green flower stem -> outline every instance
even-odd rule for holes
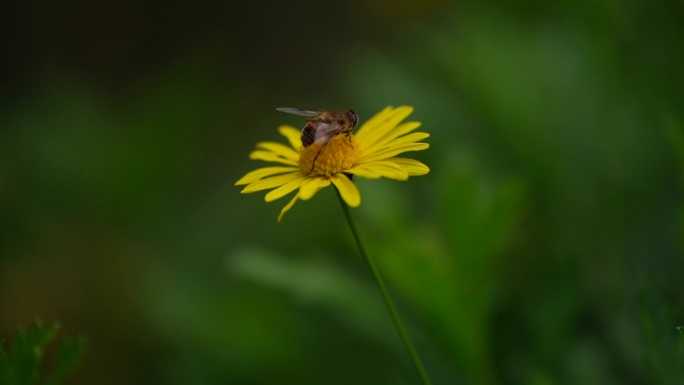
[[[366,253],[351,217],[350,211],[348,206],[344,201],[337,189],[335,189],[339,199],[346,218],[358,248],[367,266],[372,274],[393,319],[396,327],[408,352],[416,370],[424,385],[432,385],[419,356],[408,334],[389,294],[374,262]]]

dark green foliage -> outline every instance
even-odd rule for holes
[[[79,321],[90,337],[89,359],[74,385],[353,384],[414,384],[414,374],[385,308],[355,248],[332,188],[296,205],[279,224],[275,219],[288,198],[266,204],[261,193],[244,195],[232,184],[247,172],[267,164],[247,159],[257,141],[284,141],[275,130],[281,124],[303,125],[303,120],[278,113],[275,107],[354,108],[362,123],[387,105],[413,105],[411,120],[420,121],[431,149],[404,155],[424,162],[432,172],[405,182],[356,178],[363,204],[352,211],[368,253],[375,258],[435,384],[484,385],[682,385],[684,375],[684,311],[684,48],[684,2],[671,0],[579,1],[522,0],[485,2],[470,0],[305,2],[167,2],[161,6],[135,1],[66,2],[8,2],[0,14],[1,73],[7,78],[0,88],[0,329],[5,333],[38,314]],[[71,368],[48,352],[37,377],[30,354],[15,366],[9,334],[0,353],[0,385],[29,381],[56,382]],[[16,338],[20,356],[25,342],[34,337],[29,331]],[[63,356],[80,356],[81,346],[73,343]]]
[[[45,352],[49,343],[55,336],[60,326],[56,322],[44,325],[38,320],[31,325],[27,333],[18,329],[12,337],[8,352],[6,344],[0,347],[0,385],[56,385],[61,384],[65,377],[75,368],[82,358],[84,347],[84,341],[79,338],[67,338],[61,341],[52,366],[50,370],[44,370],[43,365]]]

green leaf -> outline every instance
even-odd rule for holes
[[[31,326],[27,333],[19,328],[12,337],[9,354],[2,345],[2,339],[0,339],[0,385],[36,385],[40,377],[46,377],[45,375],[41,376],[41,366],[46,345],[54,338],[60,326],[56,322],[44,325],[37,319]],[[55,385],[59,384],[64,378],[78,363],[82,355],[84,343],[81,339],[66,339],[57,354],[56,362],[52,374],[48,376],[44,384]]]
[[[71,338],[63,341],[59,351],[53,373],[48,377],[44,383],[44,385],[56,385],[62,382],[64,378],[74,370],[82,358],[85,348],[85,341],[81,338]]]
[[[15,384],[14,377],[10,365],[9,359],[6,353],[2,347],[3,340],[0,338],[0,384],[4,384],[13,385]]]
[[[14,335],[11,343],[10,364],[13,369],[15,381],[18,385],[30,385],[32,384],[37,372],[37,360],[35,355],[32,350],[25,334],[22,330],[17,330]]]
[[[36,320],[29,330],[28,335],[27,341],[32,347],[40,349],[41,352],[42,349],[55,335],[60,326],[57,322],[52,323],[47,325],[42,325],[41,320]]]

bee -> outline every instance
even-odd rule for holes
[[[358,117],[354,111],[350,110],[316,111],[291,108],[277,108],[278,111],[308,117],[307,122],[302,130],[300,138],[304,148],[316,144],[319,148],[315,157],[312,163],[310,173],[313,172],[316,161],[324,146],[335,136],[340,135],[350,136],[352,131],[358,123]],[[345,173],[352,181],[355,175]]]
[[[354,111],[350,110],[318,111],[305,110],[293,108],[277,108],[278,111],[307,117],[309,118],[301,133],[301,141],[304,148],[316,143],[323,146],[333,137],[340,134],[348,136],[358,123],[358,117]]]

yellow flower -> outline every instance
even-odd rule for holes
[[[413,108],[406,106],[395,108],[389,106],[362,125],[355,135],[335,135],[324,145],[314,143],[306,147],[301,147],[300,130],[290,126],[280,126],[279,131],[289,142],[290,146],[275,142],[259,142],[249,159],[261,160],[283,164],[285,166],[265,167],[251,171],[235,183],[235,185],[246,185],[240,193],[250,193],[273,188],[265,197],[266,202],[271,202],[299,189],[293,198],[281,211],[277,221],[299,200],[307,200],[313,197],[319,190],[332,184],[336,187],[344,201],[351,207],[357,207],[361,201],[361,196],[350,176],[354,175],[362,178],[375,179],[382,177],[403,181],[410,176],[424,175],[429,172],[429,168],[421,162],[411,159],[395,157],[404,152],[428,149],[429,144],[419,142],[430,135],[422,132],[410,133],[420,126],[419,122],[401,122],[412,113]]]

